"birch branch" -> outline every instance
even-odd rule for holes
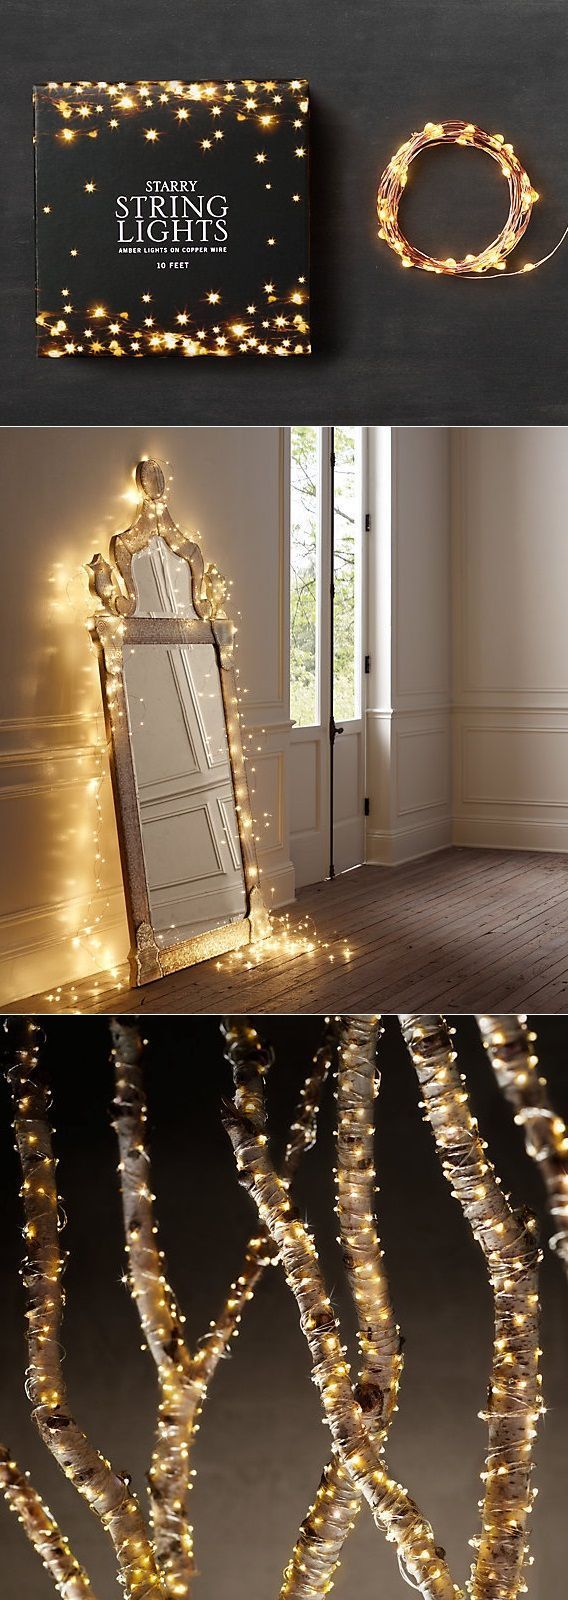
[[[185,1319],[179,1311],[165,1273],[164,1253],[158,1247],[145,1127],[147,1116],[142,1067],[144,1043],[139,1023],[122,1019],[111,1022],[115,1062],[114,1124],[119,1143],[119,1168],[129,1267],[128,1282],[158,1374],[160,1393],[157,1435],[149,1476],[151,1516],[156,1551],[172,1597],[188,1594],[196,1570],[192,1528],[188,1518],[188,1497],[192,1485],[191,1450],[209,1383],[231,1340],[238,1334],[242,1313],[263,1271],[274,1258],[270,1240],[263,1229],[248,1241],[241,1273],[231,1285],[223,1308],[194,1353],[190,1353],[182,1330]],[[314,1141],[320,1095],[333,1056],[334,1032],[329,1028],[305,1084],[294,1120],[285,1161],[289,1179],[295,1171],[303,1151]],[[243,1103],[260,1116],[263,1110],[263,1094],[253,1099],[256,1085],[247,1082],[247,1057],[253,1049],[258,1072],[268,1070],[271,1057],[248,1024],[234,1032],[229,1021],[223,1031],[237,1071],[237,1057],[242,1057],[239,1071]]]
[[[525,1212],[514,1212],[503,1193],[470,1110],[463,1076],[458,1072],[451,1031],[442,1017],[403,1016],[399,1019],[422,1089],[425,1114],[432,1128],[443,1171],[483,1252],[493,1292],[495,1323],[492,1371],[486,1412],[481,1414],[488,1424],[488,1445],[481,1536],[471,1542],[477,1550],[469,1587],[473,1600],[514,1600],[523,1587],[523,1567],[528,1554],[526,1529],[533,1496],[531,1489],[532,1448],[541,1407],[539,1374],[537,1269],[540,1258],[533,1219]]]
[[[128,1487],[128,1480],[114,1472],[108,1461],[91,1445],[71,1414],[62,1369],[60,1339],[64,1300],[62,1285],[63,1264],[58,1240],[59,1220],[54,1158],[47,1112],[47,1095],[38,1074],[38,1028],[31,1022],[9,1025],[10,1057],[7,1074],[13,1098],[15,1135],[22,1168],[26,1250],[22,1269],[27,1301],[29,1366],[26,1385],[35,1421],[43,1441],[109,1533],[115,1548],[121,1580],[131,1600],[166,1600],[141,1512]]]
[[[248,1240],[241,1276],[231,1286],[224,1308],[202,1344],[202,1358],[208,1381],[229,1341],[237,1333],[243,1307],[252,1298],[254,1290],[266,1266],[277,1264],[278,1256],[268,1232],[262,1227]],[[338,1026],[330,1021],[325,1028],[322,1042],[315,1054],[300,1094],[290,1130],[283,1163],[283,1179],[289,1187],[297,1171],[303,1154],[313,1147],[316,1137],[321,1097],[337,1049]],[[242,1110],[247,1102],[264,1124],[265,1113],[263,1092],[253,1102],[247,1063],[253,1058],[262,1079],[266,1074],[274,1058],[271,1049],[263,1044],[254,1028],[244,1019],[225,1018],[220,1027],[226,1042],[225,1054],[233,1072],[236,1092]]]
[[[345,1024],[338,1073],[338,1116],[337,1209],[347,1277],[356,1306],[359,1331],[357,1336],[362,1368],[357,1397],[373,1434],[381,1440],[395,1410],[402,1367],[401,1336],[394,1314],[375,1217],[376,1175],[374,1165],[374,1101],[381,1087],[376,1067],[376,1047],[382,1030],[379,1019],[352,1017]]]
[[[540,1070],[535,1048],[536,1034],[528,1030],[525,1016],[479,1016],[477,1020],[483,1041],[500,1088],[513,1109],[515,1122],[522,1128],[527,1153],[538,1166],[546,1189],[549,1210],[555,1231],[549,1242],[562,1261],[564,1269],[568,1275],[568,1130],[561,1116],[556,1113],[549,1101],[547,1080]]]
[[[364,1425],[362,1408],[354,1396],[334,1314],[324,1286],[313,1239],[290,1202],[286,1182],[276,1174],[267,1151],[267,1136],[232,1102],[224,1102],[223,1120],[234,1149],[241,1183],[251,1192],[262,1222],[275,1241],[288,1283],[298,1303],[301,1327],[311,1351],[314,1379],[320,1392],[326,1420],[331,1430],[334,1445],[351,1479],[370,1504],[375,1521],[396,1544],[399,1557],[418,1588],[431,1600],[453,1600],[459,1593],[450,1576],[442,1551],[436,1547],[431,1527],[407,1492],[389,1477]]]
[[[343,1024],[340,1042],[338,1081],[338,1110],[337,1207],[344,1264],[357,1311],[360,1378],[354,1392],[376,1449],[381,1451],[395,1406],[402,1363],[400,1333],[394,1318],[375,1220],[374,1100],[379,1088],[375,1057],[381,1028],[379,1018],[352,1018]],[[362,1498],[346,1471],[336,1451],[322,1475],[314,1501],[300,1529],[294,1552],[285,1572],[280,1600],[318,1600],[331,1590],[344,1543],[362,1506]]]
[[[15,1513],[27,1536],[53,1580],[58,1593],[66,1600],[94,1600],[94,1594],[86,1573],[72,1554],[69,1544],[49,1510],[31,1484],[27,1473],[22,1473],[6,1447],[0,1444],[0,1488],[11,1511]]]
[[[163,1252],[158,1248],[145,1130],[147,1115],[141,1062],[145,1046],[140,1027],[136,1022],[112,1020],[111,1027],[115,1073],[115,1098],[113,1104],[113,1124],[118,1138],[120,1183],[128,1263],[128,1284],[149,1349],[157,1369],[160,1392],[156,1438],[148,1478],[151,1523],[156,1554],[163,1570],[168,1596],[186,1596],[195,1570],[192,1527],[188,1520],[188,1496],[191,1485],[189,1462],[190,1447],[203,1401],[203,1386],[197,1365],[191,1359],[183,1333],[183,1320],[165,1274]]]
[[[341,1547],[351,1524],[351,1516],[358,1507],[358,1497],[339,1459],[335,1455],[322,1476],[315,1500],[301,1528],[291,1560],[285,1571],[281,1599],[285,1596],[298,1600],[323,1594],[331,1587],[330,1578],[338,1564]],[[265,1052],[257,1033],[245,1017],[226,1020],[223,1029],[227,1043],[226,1055],[232,1070],[235,1092],[235,1106],[262,1132],[267,1127],[263,1080],[266,1074]],[[304,1085],[286,1149],[282,1177],[288,1188],[299,1161],[302,1151],[314,1144],[320,1095],[330,1064],[330,1047],[335,1048],[339,1029],[326,1030],[323,1045],[313,1058],[312,1070]],[[278,1258],[276,1250],[263,1229],[273,1264]]]

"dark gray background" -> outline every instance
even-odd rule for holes
[[[1,421],[17,423],[345,422],[376,423],[559,423],[568,420],[566,361],[568,245],[538,273],[511,280],[461,282],[403,270],[376,236],[375,201],[378,176],[397,145],[425,120],[460,116],[510,137],[542,198],[517,260],[534,259],[555,244],[568,219],[567,0],[240,0],[44,0],[4,0],[2,97],[4,165],[2,234],[4,242]],[[315,354],[311,360],[272,361],[37,359],[34,352],[33,207],[30,95],[33,82],[47,80],[308,76],[313,106],[313,330]],[[466,151],[446,151],[425,159],[404,217],[414,239],[445,255],[478,248],[503,224],[507,187],[489,159]]]
[[[491,1303],[483,1261],[438,1166],[429,1129],[421,1122],[417,1084],[394,1019],[388,1018],[380,1058],[384,1076],[378,1103],[377,1173],[381,1187],[378,1210],[394,1300],[406,1343],[400,1405],[387,1448],[391,1468],[422,1502],[448,1552],[455,1578],[463,1583],[469,1569],[486,1435],[477,1413],[484,1403],[491,1356]],[[293,1300],[278,1269],[267,1272],[245,1315],[231,1358],[220,1364],[203,1415],[194,1458],[197,1474],[192,1507],[200,1572],[194,1600],[275,1600],[298,1527],[315,1490],[329,1442]],[[69,1220],[63,1241],[70,1252],[63,1337],[67,1380],[77,1416],[119,1469],[130,1471],[142,1499],[155,1417],[155,1371],[148,1354],[141,1352],[137,1315],[120,1280],[124,1261],[114,1135],[107,1124],[111,1087],[105,1019],[61,1018],[47,1020],[61,1190]],[[161,1237],[190,1340],[197,1340],[222,1302],[256,1218],[251,1201],[236,1183],[232,1152],[219,1120],[219,1101],[231,1089],[215,1018],[145,1019],[150,1045],[147,1074],[154,1181]],[[54,1509],[91,1575],[99,1600],[118,1599],[111,1552],[93,1517],[58,1470],[35,1434],[23,1388],[25,1363],[23,1296],[18,1271],[22,1248],[17,1162],[12,1150],[7,1092],[0,1083],[0,1431]],[[556,1262],[547,1251],[542,1277],[544,1390],[549,1412],[539,1432],[529,1600],[548,1600],[563,1593],[568,1423],[567,1349],[568,1287]],[[507,1190],[536,1210],[546,1235],[540,1180],[487,1065],[471,1019],[457,1019],[458,1045],[482,1128]],[[317,1148],[304,1159],[295,1195],[315,1227],[322,1264],[353,1353],[351,1310],[345,1296],[333,1203],[333,1098],[327,1093]],[[322,1032],[320,1018],[269,1018],[257,1025],[279,1051],[269,1082],[270,1119],[279,1149],[313,1048]],[[405,1600],[393,1553],[364,1511],[347,1546],[334,1592],[338,1600]],[[0,1594],[10,1600],[49,1600],[53,1590],[15,1519],[0,1502]],[[538,1019],[541,1053],[557,1108],[568,1114],[567,1018]]]

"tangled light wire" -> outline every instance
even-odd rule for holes
[[[540,197],[512,146],[502,134],[488,134],[473,123],[456,120],[427,122],[422,130],[414,133],[396,151],[382,174],[377,193],[378,234],[399,257],[403,268],[415,268],[432,273],[470,278],[479,277],[494,278],[506,270],[507,258],[516,247],[528,227],[534,204]],[[399,225],[399,209],[411,164],[424,149],[449,144],[480,149],[498,163],[509,189],[509,211],[504,227],[494,240],[478,254],[469,253],[462,259],[434,257],[420,250],[410,242]],[[527,262],[507,275],[514,276],[536,270],[556,253],[568,234],[568,224],[556,245],[536,262]]]

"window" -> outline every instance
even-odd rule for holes
[[[359,590],[360,581],[359,564],[361,520],[360,453],[360,429],[334,428],[334,546],[333,659],[333,693],[334,715],[337,722],[356,718],[360,712],[360,663]]]
[[[333,669],[333,713],[337,723],[357,719],[361,712],[361,628],[362,444],[364,429],[301,427],[290,429],[290,714],[297,728],[313,727],[328,719],[331,688],[330,677]],[[333,577],[334,593],[331,608],[329,595]],[[333,533],[333,573],[330,566]]]
[[[316,725],[319,718],[319,613],[320,429],[312,427],[291,428],[290,526],[291,530],[290,580],[290,716],[301,727]]]

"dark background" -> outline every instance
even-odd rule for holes
[[[376,187],[381,172],[398,144],[428,119],[467,118],[512,140],[542,198],[514,262],[535,259],[554,245],[568,220],[567,101],[568,43],[565,0],[326,0],[190,0],[120,0],[50,0],[4,0],[3,143],[9,155],[3,186],[3,374],[0,421],[18,423],[160,423],[263,422],[428,423],[559,423],[568,420],[568,387],[565,376],[568,244],[541,271],[513,280],[463,282],[400,269],[397,258],[376,237]],[[312,95],[313,358],[259,361],[66,359],[41,362],[34,354],[32,83],[45,80],[240,77],[308,76]],[[423,159],[413,194],[406,197],[404,221],[414,240],[444,255],[480,248],[503,223],[507,204],[507,188],[492,162],[473,152],[448,150]]]
[[[40,308],[60,316],[67,298],[74,304],[72,314],[64,313],[69,335],[83,344],[85,323],[91,323],[95,338],[101,334],[87,309],[101,300],[110,309],[104,320],[104,334],[120,309],[127,307],[129,335],[120,342],[130,352],[130,338],[142,328],[144,316],[153,315],[155,328],[180,331],[175,314],[190,309],[192,314],[185,331],[192,335],[203,325],[210,344],[213,325],[245,320],[247,303],[256,301],[257,315],[250,329],[263,342],[262,318],[283,312],[292,321],[289,295],[302,275],[308,288],[308,162],[294,156],[301,137],[292,124],[297,117],[303,130],[307,123],[297,103],[305,98],[282,85],[278,124],[268,136],[259,130],[257,116],[238,120],[237,105],[248,97],[245,86],[237,85],[234,105],[220,105],[223,140],[217,145],[210,104],[190,102],[188,125],[176,125],[174,114],[182,99],[160,104],[157,91],[151,95],[151,109],[117,114],[118,128],[110,131],[108,121],[116,109],[111,98],[97,89],[82,91],[80,104],[105,104],[104,114],[92,122],[97,141],[80,137],[63,151],[57,138],[65,124],[48,90],[36,95],[36,153]],[[197,194],[228,197],[227,254],[140,256],[119,253],[119,228],[115,216],[118,195],[144,194],[147,180],[170,178],[178,173],[197,182]],[[274,111],[273,99],[266,92],[258,98],[259,111]],[[273,277],[278,291],[273,303],[268,303],[264,285]],[[142,134],[151,124],[158,132],[158,143],[147,145]],[[212,288],[221,294],[221,305],[207,305],[206,295]],[[260,146],[268,156],[267,169],[254,163]],[[124,239],[135,234],[132,205]],[[204,136],[213,138],[212,147],[205,155],[199,145]],[[85,195],[85,179],[95,180],[96,193]],[[276,255],[267,242],[270,234],[277,237]],[[52,335],[43,334],[43,347],[53,347]],[[290,197],[294,189],[302,196],[298,205]],[[43,214],[44,201],[52,202],[49,216]],[[71,246],[79,246],[78,258],[70,258]],[[214,222],[209,223],[210,243],[215,239]],[[270,337],[279,345],[282,336],[272,330]],[[151,293],[151,304],[141,301],[145,292]],[[303,314],[309,322],[309,304],[303,304]],[[62,285],[68,285],[69,296],[62,296]],[[193,242],[201,242],[197,226]]]
[[[430,1133],[420,1119],[417,1084],[394,1019],[388,1018],[381,1053],[383,1079],[378,1105],[377,1167],[381,1190],[378,1207],[395,1306],[406,1340],[402,1393],[388,1448],[390,1467],[422,1502],[448,1552],[455,1578],[463,1582],[469,1569],[468,1538],[478,1530],[479,1477],[487,1435],[476,1414],[484,1403],[491,1350],[491,1304],[483,1261],[441,1174]],[[276,1600],[282,1571],[319,1477],[328,1443],[293,1300],[278,1269],[268,1271],[247,1310],[231,1358],[220,1365],[206,1403],[194,1457],[197,1474],[192,1509],[201,1574],[193,1592],[203,1600]],[[111,1088],[106,1020],[62,1018],[45,1022],[55,1101],[60,1188],[68,1217],[64,1240],[71,1253],[63,1339],[71,1400],[79,1419],[117,1467],[130,1471],[142,1500],[155,1416],[155,1371],[149,1355],[141,1352],[137,1315],[120,1280],[123,1258],[115,1140],[107,1122]],[[190,1340],[199,1338],[222,1301],[255,1219],[251,1201],[236,1183],[232,1152],[219,1120],[219,1097],[231,1089],[216,1018],[146,1020],[151,1047],[147,1057],[153,1175],[161,1237]],[[2,1188],[0,1370],[0,1432],[48,1499],[89,1570],[99,1600],[118,1596],[111,1551],[93,1518],[55,1466],[35,1434],[23,1388],[25,1361],[23,1299],[18,1273],[21,1248],[17,1161],[12,1152],[7,1092],[0,1086],[0,1182]],[[542,1284],[545,1399],[550,1410],[539,1432],[532,1546],[537,1560],[529,1576],[529,1600],[546,1600],[562,1592],[568,1407],[566,1368],[568,1289],[557,1261],[546,1253]],[[458,1019],[458,1043],[480,1121],[506,1188],[543,1216],[541,1182],[490,1072],[471,1019]],[[346,1306],[333,1205],[332,1095],[327,1093],[317,1149],[305,1158],[295,1193],[314,1226],[334,1303],[343,1316]],[[364,1509],[347,1545],[335,1592],[339,1600],[401,1600],[406,1593],[392,1552]],[[270,1116],[279,1149],[322,1019],[270,1018],[258,1025],[279,1051],[269,1084]],[[47,1600],[53,1589],[15,1520],[0,1503],[3,1560],[0,1592],[9,1600]],[[568,1114],[567,1019],[538,1018],[541,1056],[558,1109]]]

